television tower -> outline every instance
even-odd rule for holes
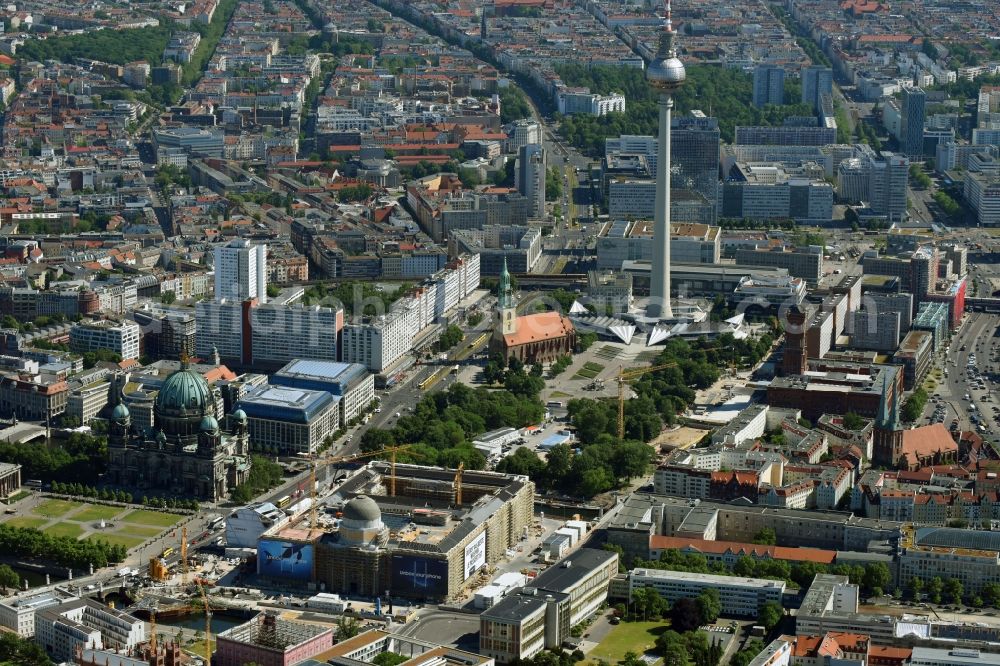
[[[675,33],[672,25],[670,0],[666,0],[664,29],[660,36],[657,57],[648,65],[646,77],[651,87],[659,92],[659,136],[654,219],[653,259],[650,286],[650,296],[646,313],[650,319],[664,320],[673,318],[670,302],[670,231],[671,173],[670,150],[671,120],[673,104],[673,95],[686,80],[685,67],[678,58],[674,43]]]

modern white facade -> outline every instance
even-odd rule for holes
[[[202,358],[211,358],[216,351],[224,360],[234,359],[248,365],[263,365],[278,366],[298,358],[337,360],[337,336],[343,325],[343,310],[330,307],[275,304],[254,305],[250,302],[224,299],[198,302],[195,307],[196,332],[195,337],[195,353]]]
[[[267,299],[267,246],[263,244],[253,245],[247,239],[235,239],[225,245],[215,248],[214,257],[215,281],[215,296],[217,300],[224,298],[237,301],[255,298],[261,303],[265,303]]]
[[[81,353],[102,350],[108,350],[120,355],[123,360],[139,358],[140,327],[134,322],[129,320],[118,322],[106,320],[89,323],[82,323],[73,327],[70,332],[70,346],[72,350]]]
[[[976,212],[978,223],[983,226],[995,226],[1000,225],[1000,178],[989,174],[968,171],[965,175],[964,190],[964,196],[969,204]]]
[[[42,610],[36,615],[35,640],[48,654],[57,663],[73,659],[77,648],[109,648],[130,651],[147,639],[144,621],[90,599],[83,599]]]
[[[35,616],[39,611],[71,601],[78,601],[77,597],[63,594],[56,590],[13,599],[0,603],[0,625],[16,633],[23,638],[32,638],[35,634]]]
[[[672,571],[637,568],[628,573],[629,598],[636,589],[653,588],[666,600],[672,604],[680,599],[697,597],[703,590],[714,589],[719,592],[723,615],[730,616],[756,617],[761,606],[767,602],[781,603],[785,587],[784,581]]]
[[[249,505],[236,509],[226,518],[226,546],[232,548],[256,548],[259,537],[266,531],[272,528],[281,526],[288,522],[288,516],[273,504],[268,502]]]
[[[410,295],[394,303],[390,311],[367,322],[345,324],[343,329],[341,358],[345,362],[362,364],[373,372],[380,373],[393,365],[413,348],[413,343],[424,329],[438,321],[479,286],[480,274],[480,254],[462,255],[462,256],[421,284]]]

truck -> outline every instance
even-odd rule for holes
[[[127,577],[135,573],[131,567],[123,567],[117,570],[118,575],[122,577]]]

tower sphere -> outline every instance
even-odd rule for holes
[[[662,92],[674,92],[686,81],[686,73],[683,63],[676,57],[658,58],[651,62],[647,69],[646,77],[651,86]]]

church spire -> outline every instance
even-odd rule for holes
[[[498,287],[497,308],[500,324],[497,332],[505,336],[514,334],[517,330],[517,318],[511,277],[507,265],[505,256]]]
[[[498,292],[498,309],[505,309],[513,306],[513,292],[511,282],[511,278],[507,264],[506,257],[504,257],[503,266],[499,281]]]
[[[900,430],[900,425],[898,407],[898,397],[895,390],[892,391],[892,397],[889,396],[889,382],[888,371],[884,371],[882,383],[878,417],[876,425],[881,429],[891,431]]]

